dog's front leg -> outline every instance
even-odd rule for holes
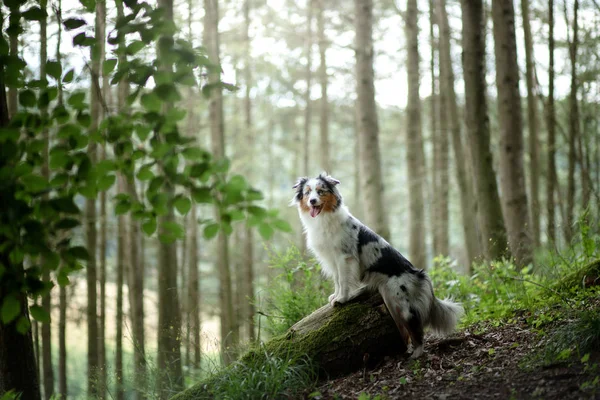
[[[338,296],[339,296],[340,290],[339,274],[337,269],[338,268],[334,266],[333,271],[334,289],[334,293],[329,296],[328,300],[331,305],[334,305]]]
[[[340,290],[338,295],[334,301],[334,303],[344,303],[350,300],[360,294],[360,290],[358,291],[351,292],[351,289],[357,286],[358,282],[359,266],[358,261],[353,257],[345,257],[342,259],[338,260],[337,267],[338,267],[339,283]]]

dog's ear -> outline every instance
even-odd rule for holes
[[[306,177],[299,177],[294,186],[291,188],[296,189],[303,187],[303,186],[308,180],[308,178]]]
[[[326,181],[333,186],[340,184],[340,181],[336,179],[329,175],[325,174],[322,175],[322,176],[325,181]]]

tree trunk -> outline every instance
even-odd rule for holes
[[[383,204],[384,192],[381,170],[381,159],[379,145],[379,130],[375,98],[373,61],[374,57],[373,34],[373,0],[355,0],[355,24],[356,34],[355,41],[357,96],[358,128],[359,140],[361,192],[363,196],[363,210],[365,223],[372,229],[386,239],[390,239],[390,232],[385,216]]]
[[[42,344],[42,378],[44,390],[44,399],[49,400],[54,394],[54,377],[52,361],[51,304],[51,299],[49,292],[42,297],[42,306],[51,319],[47,322],[41,324]],[[47,44],[47,17],[43,17],[40,21],[40,81],[46,81]],[[42,175],[48,180],[50,179],[49,162],[49,133],[46,128],[42,133],[44,144],[42,158],[43,156]],[[42,273],[43,282],[50,283],[50,272],[46,267]],[[39,4],[41,9],[45,12],[47,11],[47,0],[41,0]],[[44,107],[39,110],[43,117],[47,117],[47,107]]]
[[[10,57],[15,61],[19,56],[19,42],[18,37],[22,30],[21,23],[21,15],[18,3],[12,3],[18,5],[10,7],[8,32],[10,51]],[[18,111],[18,88],[14,85],[8,88],[8,96],[7,100],[8,110],[8,117],[11,118],[15,116]]]
[[[18,299],[21,310],[20,315],[13,322],[6,324],[0,322],[0,395],[12,389],[21,393],[23,399],[41,400],[38,376],[38,370],[35,358],[32,335],[29,329],[24,335],[17,331],[17,321],[21,318],[25,318],[30,323],[27,296],[23,293],[18,293]],[[0,73],[0,129],[8,125],[10,118],[7,95],[4,78],[4,73]],[[17,278],[24,279],[23,265],[11,265],[9,254],[13,249],[3,247],[0,256],[0,265],[8,266],[8,270],[14,270],[17,274]],[[0,282],[0,304],[4,304],[7,291],[3,284],[5,280]],[[0,10],[0,32],[2,32],[4,19],[1,7]],[[4,233],[0,233],[0,243],[4,243],[6,239]],[[1,223],[5,223],[3,217]]]
[[[435,35],[435,28],[436,22],[434,0],[429,0],[430,36],[430,42],[431,56],[430,63],[431,85],[430,108],[430,141],[432,142],[433,154],[433,168],[431,168],[431,184],[429,188],[430,192],[428,193],[431,200],[429,205],[430,209],[431,233],[433,241],[433,252],[434,256],[439,254],[438,234],[439,218],[439,202],[436,194],[438,193],[439,171],[435,167],[437,159],[440,153],[439,148],[439,142],[437,139],[438,133],[439,105],[439,87],[438,89],[439,82],[436,72],[436,54],[438,51],[437,41]]]
[[[253,343],[256,338],[254,316],[255,318],[254,295],[254,232],[253,228],[248,226],[245,230],[244,253],[245,258],[243,262],[244,276],[244,287],[242,291],[245,297],[243,301],[245,308],[242,312],[246,319],[245,324],[248,340]],[[244,103],[245,115],[245,130],[247,133],[247,150],[251,155],[250,160],[254,160],[254,152],[255,134],[253,125],[251,91],[252,83],[251,47],[250,28],[251,21],[250,17],[251,5],[250,0],[246,0],[244,4],[244,16],[245,38],[246,49],[244,75],[245,87],[245,99]],[[247,173],[249,178],[253,178],[253,161],[249,161]]]
[[[116,327],[115,344],[115,396],[117,400],[124,400],[123,369],[123,351],[122,347],[123,339],[123,291],[125,264],[125,256],[127,247],[126,240],[127,236],[126,217],[120,214],[117,218],[117,249],[116,272],[116,318],[115,323]],[[118,193],[123,193],[126,191],[123,177],[118,177]]]
[[[571,69],[571,83],[569,101],[570,108],[569,115],[568,155],[567,195],[566,220],[564,225],[565,237],[566,241],[569,245],[573,237],[575,194],[575,172],[577,155],[576,152],[576,143],[580,134],[579,123],[579,112],[577,96],[578,87],[577,68],[578,36],[578,0],[574,0],[573,7],[573,37],[571,41],[567,35],[567,40],[569,48],[569,54]],[[567,9],[567,4],[565,1],[565,21],[568,28],[569,25]]]
[[[549,0],[548,4],[549,10],[549,69],[548,76],[549,82],[547,110],[548,148],[547,184],[546,188],[547,210],[547,231],[548,241],[552,243],[556,242],[555,211],[555,191],[556,173],[555,156],[556,150],[555,127],[554,84],[554,0]]]
[[[538,137],[538,113],[536,95],[534,90],[535,69],[533,51],[533,42],[530,21],[530,13],[529,0],[521,0],[526,60],[527,107],[528,113],[528,125],[529,137],[528,136],[529,153],[530,204],[531,230],[533,245],[537,247],[540,243],[539,183],[540,165],[538,151],[539,142]]]
[[[523,147],[521,101],[519,90],[519,71],[517,62],[515,28],[514,9],[512,1],[506,0],[493,0],[492,5],[493,29],[495,46],[496,68],[496,83],[498,94],[498,121],[500,133],[500,146],[499,159],[504,221],[507,229],[509,247],[517,263],[524,266],[531,262],[533,258],[533,253],[530,230],[528,205],[523,162]]]
[[[238,338],[235,334],[233,316],[233,298],[231,276],[229,262],[228,239],[225,233],[221,230],[217,237],[217,243],[216,262],[221,286],[219,294],[221,313],[221,351],[224,364],[229,364],[234,360],[234,349],[238,342]],[[209,109],[209,117],[211,132],[211,143],[213,155],[217,159],[225,157],[225,138],[222,93],[220,88],[215,88],[211,93]],[[204,19],[205,29],[205,43],[212,63],[220,64],[219,47],[219,33],[218,29],[219,17],[218,0],[205,0],[205,15]],[[211,72],[208,77],[212,84],[220,81],[220,72]],[[220,219],[217,209],[215,210],[217,223]]]
[[[440,36],[440,91],[445,93],[447,98],[446,107],[441,109],[449,123],[449,127],[452,137],[452,144],[455,162],[456,179],[458,184],[464,238],[468,264],[467,269],[469,272],[472,262],[481,254],[476,228],[476,219],[474,211],[476,207],[472,185],[468,170],[467,158],[465,154],[459,119],[459,114],[454,86],[455,80],[451,59],[450,30],[445,0],[437,1]]]
[[[86,203],[86,231],[87,249],[90,256],[86,270],[88,308],[87,309],[88,343],[88,372],[87,379],[88,397],[94,397],[101,395],[98,384],[99,370],[99,351],[97,303],[97,291],[96,287],[97,277],[97,221],[96,198],[87,198]],[[94,131],[99,127],[101,111],[101,95],[99,79],[102,62],[102,56],[99,50],[103,48],[104,36],[102,20],[103,20],[102,8],[103,0],[96,2],[95,38],[96,42],[90,51],[91,55],[91,119],[90,132]],[[88,147],[88,155],[92,164],[97,163],[97,146],[94,141],[90,141]]]
[[[320,59],[320,64],[318,73],[321,89],[320,112],[320,146],[319,151],[321,158],[321,166],[324,171],[331,171],[331,166],[329,136],[329,113],[328,90],[328,81],[326,55],[328,44],[327,38],[325,32],[325,19],[324,15],[327,4],[326,0],[319,0],[317,18],[317,35]]]
[[[178,295],[177,275],[178,271],[177,242],[174,238],[170,240],[168,226],[175,223],[174,207],[170,206],[167,215],[158,217],[158,237],[160,242],[158,248],[158,326],[157,367],[159,371],[157,378],[157,392],[160,399],[170,398],[174,393],[182,389],[184,385],[181,357],[181,312]],[[173,24],[174,10],[173,0],[159,0],[158,6],[165,11],[164,18]],[[162,53],[159,45],[157,53],[160,69],[167,74],[172,73],[173,66],[171,61]],[[168,183],[164,190],[170,203],[174,197],[174,188]],[[162,165],[165,175],[174,175],[176,167]],[[173,106],[167,103],[163,108],[163,112],[167,112]],[[164,36],[171,39],[172,37]]]
[[[303,174],[306,176],[311,176],[315,173],[310,170],[309,160],[310,162],[310,142],[312,123],[311,92],[312,84],[312,61],[313,31],[312,27],[314,10],[314,0],[306,0],[306,10],[307,14],[306,27],[306,35],[305,39],[306,47],[306,61],[305,72],[306,86],[305,99],[304,122],[303,155]]]
[[[418,268],[427,268],[424,216],[424,191],[423,182],[425,178],[424,153],[421,126],[421,112],[419,92],[420,79],[419,66],[418,37],[418,12],[416,0],[408,0],[406,14],[404,20],[407,45],[407,71],[408,87],[406,119],[407,145],[407,161],[409,196],[410,229],[409,252],[412,263]]]
[[[465,114],[470,150],[474,187],[477,203],[477,213],[484,255],[487,260],[497,259],[508,255],[506,234],[496,179],[493,167],[493,160],[490,145],[490,130],[487,109],[487,99],[485,75],[485,23],[483,2],[479,0],[461,0],[463,27],[463,65],[465,88]]]
[[[191,326],[191,342],[190,344],[193,349],[193,364],[195,368],[200,368],[201,357],[200,336],[200,304],[199,279],[198,235],[197,208],[194,204],[191,209],[190,228],[189,262],[188,285],[188,320]]]
[[[287,333],[272,339],[257,350],[252,350],[240,359],[240,363],[251,362],[255,365],[265,358],[266,353],[270,356],[291,359],[298,357],[308,357],[317,365],[321,377],[333,378],[344,375],[362,368],[372,368],[380,363],[386,357],[406,352],[406,346],[399,333],[380,296],[376,294],[362,297],[340,307],[323,306],[291,327]],[[210,378],[173,397],[173,400],[184,400],[212,398]]]

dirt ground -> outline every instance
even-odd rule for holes
[[[589,387],[600,371],[586,370],[581,362],[569,361],[527,368],[523,366],[526,357],[540,344],[540,336],[523,321],[496,327],[477,327],[463,331],[451,338],[444,339],[426,338],[425,353],[419,360],[412,360],[406,355],[386,359],[382,364],[373,369],[356,372],[351,375],[321,383],[315,392],[306,394],[306,398],[317,399],[428,399],[440,400],[469,399],[600,399],[600,386],[597,382]],[[600,352],[593,352],[591,359],[598,362]]]

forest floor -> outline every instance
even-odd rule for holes
[[[545,325],[543,329],[537,329],[528,324],[528,314],[514,317],[511,322],[502,324],[482,323],[467,328],[450,338],[442,339],[427,337],[424,356],[417,360],[411,360],[407,354],[388,358],[375,368],[356,372],[350,375],[320,383],[315,392],[304,394],[307,399],[358,399],[362,400],[407,399],[430,399],[439,400],[470,399],[600,399],[600,388],[598,363],[600,359],[600,349],[596,348],[583,363],[582,355],[566,353],[563,361],[535,359],[551,341],[557,339],[552,333],[564,328],[569,322],[563,320]],[[600,299],[591,308],[600,313]]]

